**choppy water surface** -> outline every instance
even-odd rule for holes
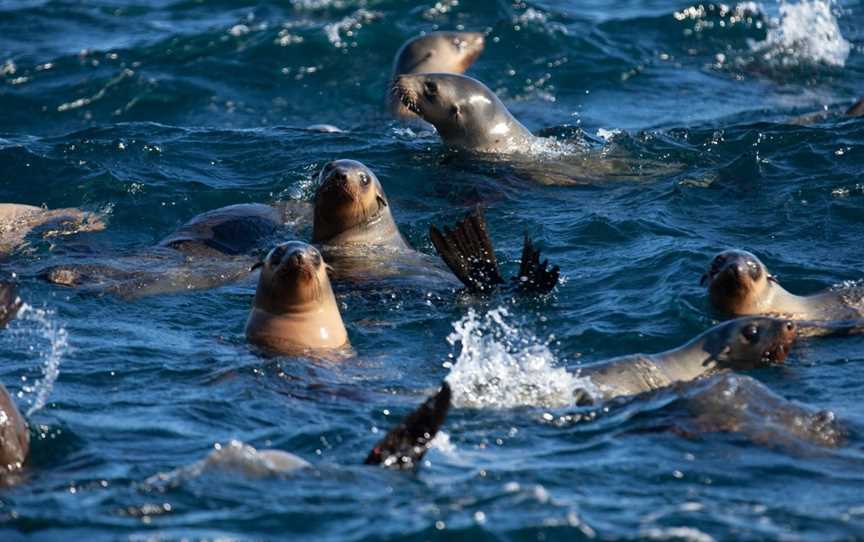
[[[0,1],[0,200],[107,212],[108,230],[63,239],[36,237],[1,264],[19,273],[21,294],[31,306],[0,338],[4,355],[0,377],[30,413],[33,447],[27,482],[0,494],[2,540],[308,539],[313,540],[832,540],[864,537],[861,338],[835,339],[798,345],[786,366],[753,375],[786,398],[833,411],[852,433],[841,449],[793,451],[756,445],[737,435],[711,433],[694,440],[649,430],[658,416],[676,416],[677,404],[636,400],[593,411],[572,407],[568,395],[579,383],[562,370],[616,355],[675,347],[714,323],[698,280],[713,253],[730,245],[756,251],[791,291],[806,292],[862,276],[864,122],[834,116],[803,127],[786,122],[797,114],[845,108],[864,91],[864,6],[859,2],[692,4],[667,0],[564,2],[224,1]],[[327,159],[361,159],[381,178],[402,231],[416,247],[431,254],[428,225],[452,222],[477,203],[486,204],[491,233],[511,271],[527,230],[567,277],[550,300],[514,302],[503,296],[480,301],[399,285],[338,289],[357,358],[338,366],[285,358],[266,359],[247,348],[242,333],[255,282],[250,280],[214,290],[125,301],[77,293],[40,283],[34,273],[55,258],[130,251],[152,244],[195,214],[227,204],[310,198],[312,175]],[[530,129],[567,138],[587,134],[596,150],[672,166],[655,180],[593,182],[576,188],[539,186],[506,160],[483,161],[444,149],[433,134],[404,131],[383,114],[383,98],[393,54],[404,40],[425,30],[462,28],[487,32],[487,49],[469,72],[487,83]],[[413,475],[359,466],[369,445],[449,374],[456,393],[456,406],[425,467]],[[210,472],[153,485],[147,479],[195,464],[218,442],[233,440],[295,452],[316,467],[291,477],[256,479]],[[327,135],[302,129],[318,122],[338,125],[348,133]]]

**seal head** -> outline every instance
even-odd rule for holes
[[[458,32],[440,31],[413,38],[404,43],[397,53],[394,61],[393,72],[394,77],[400,74],[441,72],[462,73],[468,69],[483,51],[485,44],[485,39],[483,34],[479,32]]]
[[[327,274],[327,267],[317,249],[305,243],[294,241],[278,245],[271,250],[264,260],[253,267],[262,269],[246,329],[246,335],[250,342],[279,353],[294,354],[310,350],[333,349],[348,346],[348,337]]]
[[[514,118],[495,94],[479,81],[463,75],[444,73],[421,73],[399,76],[395,79],[392,91],[395,98],[410,110],[435,127],[442,139],[450,145],[483,152],[506,152],[516,150],[518,146],[533,139],[531,133]]]
[[[714,257],[707,272],[702,277],[701,284],[708,287],[710,300],[713,306],[726,314],[744,315],[759,314],[764,311],[759,302],[766,297],[766,293],[776,281],[761,261],[752,253],[740,250],[727,250]]]
[[[330,161],[324,166],[319,174],[319,186],[314,197],[314,211],[312,241],[316,243],[336,244],[349,238],[359,241],[358,237],[369,237],[366,233],[376,225],[390,217],[389,205],[380,182],[374,173],[362,163],[352,160],[343,160]]]
[[[789,320],[760,317],[749,317],[729,321],[713,328],[702,336],[702,348],[710,356],[706,362],[715,361],[719,369],[747,370],[784,362],[798,334],[797,324]]]

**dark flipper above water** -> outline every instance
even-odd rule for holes
[[[856,117],[860,117],[864,116],[864,98],[861,98],[846,111],[846,116]]]
[[[524,239],[523,249],[520,264],[520,268],[518,277],[512,280],[516,283],[517,290],[524,292],[529,292],[548,293],[557,285],[560,273],[560,269],[557,265],[550,268],[547,260],[540,261],[540,251],[534,248],[532,240],[526,235]]]
[[[428,399],[417,409],[404,418],[397,427],[393,429],[371,450],[364,463],[368,465],[381,465],[388,468],[399,469],[409,469],[415,467],[421,460],[445,419],[449,409],[452,394],[449,385],[445,382],[438,393]]]
[[[2,328],[16,316],[22,304],[21,300],[17,297],[16,290],[13,284],[8,282],[0,282],[0,328]]]
[[[430,227],[430,237],[437,251],[444,261],[469,291],[482,293],[487,292],[504,283],[487,229],[485,219],[481,209],[477,208],[456,225],[453,230],[445,227],[443,235],[435,226]],[[549,267],[547,259],[540,262],[540,251],[535,248],[532,241],[526,235],[521,258],[519,276],[511,280],[519,292],[549,293],[557,283],[560,272],[558,266]]]
[[[486,226],[486,221],[481,209],[477,208],[456,225],[453,230],[445,227],[443,235],[435,226],[430,227],[430,238],[437,251],[449,268],[469,290],[476,292],[487,292],[493,289],[496,285],[504,283]]]

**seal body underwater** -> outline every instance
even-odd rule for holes
[[[635,354],[612,359],[580,368],[579,376],[587,378],[596,388],[600,399],[606,400],[621,396],[634,395],[663,388],[675,383],[690,381],[725,370],[747,370],[784,361],[797,335],[796,324],[787,320],[757,317],[751,317],[728,321],[713,327],[679,348],[656,354]],[[590,405],[594,398],[586,395],[579,400]]]
[[[847,289],[829,290],[807,296],[798,296],[785,290],[762,262],[752,253],[740,250],[728,250],[714,256],[708,270],[702,277],[702,283],[707,286],[710,303],[717,310],[729,316],[762,315],[817,322],[864,320],[864,294],[860,286]],[[831,334],[830,329],[802,325],[802,333],[808,335]]]
[[[52,283],[67,286],[83,287],[116,294],[126,298],[215,287],[237,280],[249,274],[249,268],[257,261],[251,253],[260,248],[265,240],[273,236],[283,224],[283,215],[277,207],[263,204],[236,204],[202,213],[184,224],[153,247],[127,255],[113,255],[95,263],[55,265],[41,271],[41,276]]]
[[[505,153],[522,150],[536,139],[531,132],[515,119],[496,95],[481,82],[463,75],[443,73],[418,73],[398,76],[394,81],[393,96],[407,108],[435,127],[442,140],[448,145],[478,152]]]
[[[91,213],[74,208],[50,209],[24,204],[1,203],[0,208],[0,256],[13,250],[22,243],[30,232],[38,228],[53,228],[52,233],[68,234],[89,231],[96,231],[104,229],[105,225],[97,214]]]
[[[350,350],[348,336],[328,278],[326,264],[317,249],[305,243],[295,241],[281,244],[272,249],[263,261],[255,265],[261,270],[252,308],[247,321],[245,332],[249,342],[274,353],[291,355],[339,353]]]
[[[398,75],[420,73],[464,73],[483,51],[485,43],[484,34],[477,32],[462,32],[438,31],[410,39],[401,46],[395,57],[390,81],[391,87]],[[391,114],[401,119],[417,119],[416,115],[408,109],[397,99],[388,92],[387,103]]]

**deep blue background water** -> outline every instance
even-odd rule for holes
[[[228,1],[0,1],[0,200],[108,212],[108,230],[57,241],[36,238],[1,264],[20,274],[21,294],[31,305],[50,311],[47,327],[26,316],[0,337],[4,355],[0,378],[14,392],[38,378],[55,342],[61,370],[46,407],[32,415],[33,450],[28,482],[0,493],[1,539],[71,540],[290,539],[329,540],[572,540],[577,539],[828,540],[864,538],[862,338],[800,344],[786,366],[753,375],[785,397],[834,412],[853,433],[843,449],[795,451],[760,447],[737,435],[710,434],[693,441],[665,433],[643,433],[658,412],[674,415],[676,406],[639,401],[601,412],[592,422],[548,423],[572,408],[500,399],[511,408],[454,408],[446,426],[451,444],[429,452],[429,464],[413,475],[358,466],[376,438],[373,427],[388,427],[438,384],[461,349],[445,340],[472,305],[481,314],[505,304],[517,336],[489,339],[489,355],[516,350],[542,336],[541,373],[621,354],[675,347],[714,323],[697,281],[714,252],[730,246],[756,251],[791,291],[808,292],[862,276],[864,122],[834,117],[805,127],[786,123],[789,118],[827,106],[846,107],[863,92],[864,6],[859,0],[834,5],[835,20],[851,51],[832,54],[832,37],[812,29],[819,7],[813,3],[781,21],[776,3],[746,4],[731,13],[668,0],[563,2]],[[379,174],[403,232],[419,250],[433,252],[425,234],[430,224],[450,223],[476,203],[485,203],[492,234],[509,271],[514,268],[524,230],[534,236],[567,278],[550,300],[511,303],[505,296],[482,302],[397,286],[339,289],[344,315],[358,358],[335,367],[302,360],[262,358],[247,347],[242,332],[255,282],[251,280],[217,289],[124,302],[45,285],[33,275],[61,252],[84,246],[96,252],[129,251],[152,244],[196,214],[222,205],[311,197],[310,175],[334,157],[360,159]],[[651,182],[598,182],[575,188],[538,186],[504,164],[455,155],[430,134],[408,134],[384,115],[382,104],[392,57],[402,41],[421,32],[461,27],[488,32],[486,50],[469,73],[485,81],[530,129],[570,135],[577,126],[594,138],[621,129],[607,144],[640,158],[682,166]],[[160,488],[144,483],[148,477],[189,465],[229,438],[297,453],[317,468],[285,479],[249,480],[230,474],[209,474]],[[776,32],[802,30],[811,41],[777,46]],[[322,135],[301,128],[327,122],[351,131]]]

